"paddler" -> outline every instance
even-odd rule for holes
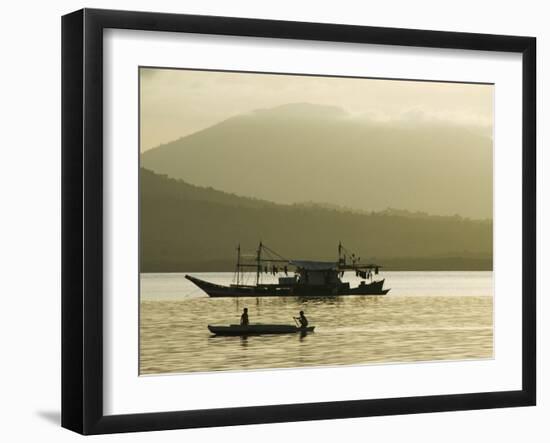
[[[248,312],[248,308],[245,307],[241,316],[240,325],[243,326],[248,326],[249,324]]]
[[[300,311],[299,313],[299,317],[297,319],[295,316],[295,319],[299,321],[300,325],[300,327],[305,329],[308,325],[308,321],[306,317],[305,316],[304,311]]]

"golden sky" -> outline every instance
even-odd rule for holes
[[[288,75],[258,74],[147,68],[141,68],[140,72],[141,152],[206,128],[235,115],[291,103],[308,103],[341,107],[352,116],[386,122],[442,121],[484,129],[491,134],[493,121],[493,85],[485,85],[412,81]]]

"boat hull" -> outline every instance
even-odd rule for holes
[[[208,328],[211,333],[222,336],[237,336],[260,335],[287,334],[304,333],[313,332],[315,327],[311,326],[306,328],[300,328],[293,325],[265,324],[253,324],[248,326],[234,325],[224,326],[208,325]]]
[[[193,283],[205,292],[211,297],[300,297],[312,297],[335,296],[358,295],[364,296],[371,295],[384,295],[388,293],[390,289],[383,289],[384,280],[377,281],[352,288],[347,283],[336,287],[305,285],[284,286],[276,285],[242,286],[227,286],[219,285],[202,280],[191,276],[187,275],[184,277]]]

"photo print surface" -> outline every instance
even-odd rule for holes
[[[140,169],[140,270],[139,371],[140,375],[455,360],[493,359],[493,84],[487,84],[140,67],[139,71]]]

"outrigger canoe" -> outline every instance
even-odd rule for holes
[[[252,324],[247,326],[236,325],[222,326],[208,325],[208,328],[213,334],[223,336],[242,336],[251,335],[274,334],[306,333],[313,332],[315,327],[311,326],[304,328],[293,325],[269,324]]]

